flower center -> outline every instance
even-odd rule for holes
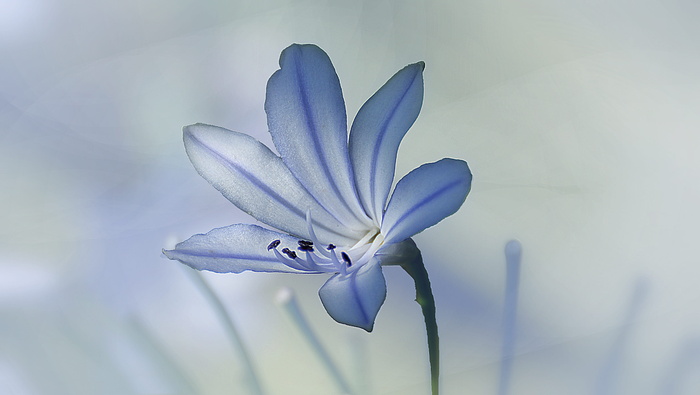
[[[292,268],[303,271],[340,273],[345,274],[353,272],[368,262],[385,241],[378,228],[372,228],[355,245],[348,247],[339,247],[333,244],[323,245],[319,242],[312,225],[309,213],[307,213],[307,224],[311,240],[298,239],[298,246],[293,247],[285,246],[280,250],[281,240],[274,240],[268,245],[267,249],[275,254],[279,261]]]

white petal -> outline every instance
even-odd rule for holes
[[[350,155],[356,179],[356,183],[361,202],[368,213],[379,221],[385,207],[394,176],[396,157],[400,142],[419,114],[423,98],[423,75],[424,63],[421,62],[407,66],[398,72],[369,99],[358,112],[351,129],[349,143]]]
[[[319,290],[319,295],[326,310],[333,319],[340,323],[365,329],[366,331],[371,332],[378,312],[386,297],[386,283],[378,260],[374,259],[354,272],[346,275],[337,274],[330,278]]]
[[[242,210],[264,223],[291,234],[306,238],[310,238],[306,222],[306,211],[310,210],[315,232],[324,243],[349,243],[362,237],[361,232],[353,233],[327,213],[301,185],[278,156],[271,152],[267,147],[248,135],[209,125],[195,124],[184,128],[184,141],[187,154],[197,171],[229,200]]]
[[[348,227],[355,229],[366,229],[370,223],[358,200],[347,149],[347,124],[344,101],[338,78],[329,57],[317,46],[295,44],[284,50],[280,58],[280,68],[268,81],[265,108],[268,118],[268,126],[275,145],[290,170],[325,208]]]
[[[193,268],[200,270],[206,270],[219,273],[239,273],[247,270],[261,272],[274,272],[305,273],[305,271],[296,270],[278,261],[273,251],[268,251],[267,246],[274,240],[281,240],[281,246],[296,246],[298,239],[254,225],[242,224],[237,224],[226,227],[214,229],[206,234],[195,235],[187,240],[176,245],[173,250],[163,251],[169,259],[177,260]]]
[[[436,224],[446,217],[455,213],[463,203],[470,189],[472,177],[466,162],[453,159],[443,159],[434,163],[425,164],[412,171],[398,182],[386,210],[381,228],[385,238],[385,243],[394,243],[404,240],[425,229]]]

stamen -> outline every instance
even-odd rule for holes
[[[365,252],[360,259],[360,261],[362,261],[369,260],[376,252],[383,245],[384,239],[383,235],[381,233],[377,235],[376,236],[370,246]]]
[[[307,210],[306,215],[307,229],[312,240],[312,242],[315,242],[320,245],[321,243],[318,242],[318,238],[314,231],[311,216],[310,210]],[[322,248],[318,250],[322,255],[328,258],[330,258],[330,253],[329,253]]]
[[[324,266],[322,262],[317,262],[314,258],[313,252],[306,251],[306,259],[298,257],[294,260],[310,270],[319,271],[323,271]]]
[[[311,252],[307,250],[306,253],[306,260],[308,265],[318,267],[318,265],[314,260]]]
[[[313,241],[317,241],[318,239],[314,231],[312,223],[310,210],[307,210],[306,215],[307,229],[312,240]]]
[[[301,244],[300,242],[298,249],[298,250],[302,251],[313,252],[314,250],[314,249],[311,245]]]
[[[339,261],[335,252],[336,251],[331,251],[331,258],[332,262],[336,268],[340,268],[342,266]]]
[[[288,266],[295,269],[303,271],[309,271],[310,269],[303,265],[295,259],[290,259],[292,258],[285,257],[281,254],[280,253],[277,248],[274,248],[273,251],[278,260]]]
[[[325,245],[320,243],[314,230],[310,210],[306,211],[306,216],[308,239],[297,239],[298,247],[294,250],[287,248],[277,249],[281,244],[281,240],[273,240],[268,246],[268,250],[273,250],[278,260],[286,265],[295,269],[310,272],[333,272],[345,275],[362,267],[381,246],[383,242],[383,237],[377,228],[368,231],[353,247],[340,246],[345,251],[342,251],[334,244],[330,243]]]
[[[279,246],[281,242],[280,240],[274,240],[268,245],[267,249],[268,251],[273,249]]]
[[[352,264],[352,262],[350,258],[346,252],[344,251],[340,253],[343,260],[347,265],[349,268]]]
[[[313,271],[323,271],[321,265],[317,264],[314,260],[310,252],[306,250],[306,259],[301,258],[296,252],[287,248],[282,249],[282,253],[286,254],[291,260],[306,270]]]
[[[291,259],[296,259],[297,257],[297,255],[295,251],[290,250],[290,249],[285,247],[280,251],[285,254]]]
[[[332,263],[333,263],[335,269],[339,270],[339,271],[342,275],[346,275],[346,265],[345,263],[341,264],[338,259],[337,255],[334,249],[330,251]]]

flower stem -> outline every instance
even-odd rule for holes
[[[292,290],[288,288],[283,288],[278,293],[277,298],[277,302],[283,307],[309,344],[316,355],[320,360],[323,366],[326,368],[343,395],[353,394],[348,383],[326,349],[321,343],[302,311]]]
[[[512,372],[516,341],[517,331],[517,313],[519,290],[522,247],[519,241],[512,240],[507,243],[505,248],[506,264],[506,280],[502,326],[502,336],[501,361],[498,392],[499,395],[508,395],[509,391]]]
[[[143,322],[139,317],[132,315],[127,321],[129,333],[143,350],[148,353],[150,357],[167,377],[168,382],[176,386],[183,393],[195,395],[199,393],[190,377],[181,367],[167,351],[154,334]]]
[[[192,280],[199,288],[212,307],[214,311],[218,316],[228,336],[233,343],[238,352],[246,372],[251,392],[256,395],[262,395],[264,392],[242,338],[235,325],[232,318],[219,298],[200,273],[199,271],[186,269],[186,271]]]
[[[431,379],[431,391],[432,395],[439,395],[439,341],[438,330],[435,313],[435,304],[429,279],[428,274],[424,266],[420,252],[416,248],[417,257],[401,265],[404,270],[413,278],[416,289],[416,301],[421,307],[425,321],[429,356]]]

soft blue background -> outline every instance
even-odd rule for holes
[[[495,394],[498,370],[500,312],[504,282],[503,245],[513,237],[524,244],[517,355],[512,394],[694,394],[700,392],[698,255],[700,110],[700,6],[691,1],[330,1],[170,1],[0,0],[0,394],[173,394],[185,391],[135,328],[146,327],[203,394],[246,393],[240,363],[211,310],[178,264],[161,258],[160,248],[217,226],[250,221],[195,173],[182,148],[181,127],[201,121],[248,133],[269,144],[263,108],[265,81],[276,69],[280,51],[293,42],[318,44],[330,55],[341,79],[350,117],[381,84],[405,64],[426,61],[424,110],[401,147],[397,171],[399,177],[422,163],[448,157],[467,159],[475,176],[471,194],[459,213],[416,237],[432,277],[441,332],[444,394]],[[389,294],[372,334],[333,323],[315,296],[324,277],[253,274],[206,276],[224,300],[240,328],[269,394],[330,394],[336,389],[274,298],[279,287],[292,286],[321,338],[350,377],[369,394],[425,394],[428,387],[424,331],[409,279],[399,268],[388,268]]]

